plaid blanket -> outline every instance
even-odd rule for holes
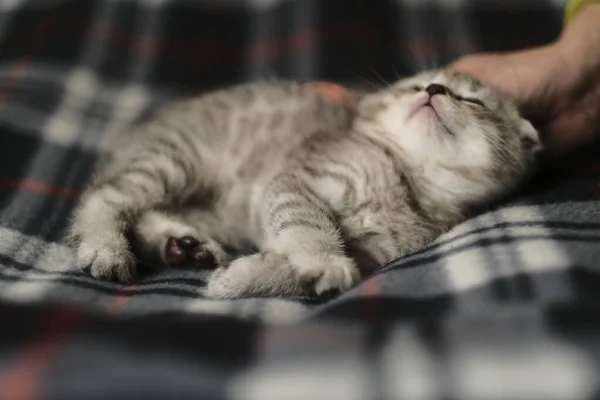
[[[600,349],[598,341],[600,273],[599,149],[591,149],[535,180],[523,193],[453,229],[426,248],[395,261],[352,291],[331,299],[257,299],[218,301],[202,298],[206,275],[172,269],[128,286],[96,280],[74,269],[72,255],[62,240],[73,207],[108,139],[171,99],[235,83],[262,79],[289,78],[301,81],[325,80],[366,89],[430,67],[440,66],[468,52],[510,50],[552,42],[562,30],[563,1],[402,0],[123,0],[2,0],[0,4],[0,327],[0,399],[317,399],[589,399],[599,396]]]

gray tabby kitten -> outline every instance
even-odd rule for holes
[[[78,264],[95,277],[130,282],[136,274],[137,260],[159,260],[166,266],[191,266],[216,268],[207,285],[207,296],[218,298],[282,295],[308,295],[349,289],[376,268],[425,245],[472,213],[475,208],[485,205],[512,190],[531,173],[536,153],[542,148],[537,133],[509,101],[471,78],[444,70],[432,70],[398,82],[386,88],[360,98],[355,109],[350,103],[329,101],[315,92],[306,92],[294,83],[248,84],[216,92],[174,104],[127,136],[127,143],[117,146],[109,163],[100,168],[75,213],[71,234]],[[249,245],[258,248],[258,252],[235,259],[223,247],[241,250]]]

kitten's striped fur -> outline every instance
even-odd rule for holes
[[[295,83],[247,84],[173,104],[126,137],[126,143],[117,145],[110,161],[99,169],[76,211],[71,233],[79,265],[96,277],[132,281],[141,260],[148,264],[157,259],[163,264],[184,263],[195,257],[202,262],[214,258],[217,268],[209,281],[207,295],[222,298],[274,295],[303,295],[349,289],[375,268],[420,247],[465,218],[473,208],[485,204],[510,190],[528,174],[539,145],[537,134],[509,101],[469,78],[446,71],[429,71],[362,98],[356,109],[345,103],[328,101],[315,92],[304,93]],[[438,118],[426,110],[410,114],[430,83],[440,83],[451,89],[446,96],[436,96]],[[238,249],[255,246],[260,252],[232,260],[223,245]],[[484,101],[486,109],[462,99],[471,96]]]

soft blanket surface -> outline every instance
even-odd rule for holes
[[[560,34],[564,4],[559,1],[401,0],[121,0],[4,0],[0,4],[0,327],[0,399],[312,399],[585,399],[599,395],[598,301],[600,290],[600,150],[593,149],[534,181],[523,193],[453,229],[428,247],[394,262],[351,291],[333,299],[257,299],[218,301],[202,298],[206,276],[192,271],[174,270],[150,276],[131,286],[99,281],[74,269],[72,255],[62,240],[72,210],[107,140],[171,99],[241,82],[278,78],[334,82],[349,87],[367,89],[426,68],[443,65],[460,55],[479,50],[499,51],[549,43]]]

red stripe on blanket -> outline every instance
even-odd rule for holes
[[[51,311],[43,321],[43,327],[40,336],[26,347],[19,358],[11,365],[6,370],[0,384],[0,397],[4,400],[29,400],[42,398],[42,377],[48,371],[55,356],[65,345],[67,341],[81,325],[83,321],[82,314],[70,308],[60,307]]]
[[[363,294],[366,300],[366,319],[370,322],[375,322],[381,320],[381,289],[380,285],[378,281],[379,277],[377,276],[373,276],[365,281],[363,285]]]
[[[176,57],[187,62],[210,64],[247,62],[253,65],[259,65],[287,55],[303,51],[311,50],[327,42],[338,40],[355,45],[364,45],[367,49],[376,44],[376,27],[368,23],[351,21],[320,28],[296,30],[285,37],[254,43],[244,43],[240,45],[227,45],[211,39],[199,37],[192,40],[166,40],[125,31],[110,20],[94,22],[94,29],[88,34],[93,41],[106,43],[120,50],[136,53],[137,56],[146,57],[154,56],[160,48],[163,52],[160,57]],[[67,30],[73,34],[79,33],[86,27],[74,24]]]
[[[361,22],[346,22],[319,29],[306,29],[297,31],[285,38],[257,43],[251,46],[246,53],[249,63],[257,65],[264,64],[283,55],[297,53],[303,51],[311,50],[322,45],[323,43],[339,39],[346,41],[355,45],[371,46],[376,44],[376,32],[375,27],[369,24]]]
[[[126,305],[131,297],[131,295],[136,289],[136,285],[130,285],[132,286],[127,286],[123,288],[115,298],[109,303],[108,310],[108,314],[118,314]]]
[[[199,37],[191,40],[176,40],[142,35],[122,29],[111,20],[95,21],[95,28],[89,33],[92,40],[104,42],[121,50],[144,57],[150,57],[157,54],[158,49],[162,49],[168,56],[199,63],[216,64],[223,62],[237,63],[246,61],[254,65],[260,65],[297,52],[312,50],[326,43],[339,40],[355,46],[360,45],[367,49],[377,44],[377,29],[373,24],[362,21],[347,21],[311,29],[299,29],[294,32],[290,32],[287,36],[254,43],[243,43],[239,45],[228,45],[210,38]],[[411,38],[399,43],[397,49],[404,54],[408,54],[416,62],[438,57],[458,56],[457,50],[468,51],[478,48],[477,41],[469,34],[451,34],[437,37],[419,38]],[[510,37],[496,45],[500,48],[522,48],[531,44],[526,40],[518,37]],[[79,34],[87,27],[74,22],[68,29],[71,34]]]
[[[0,178],[0,188],[9,188],[21,191],[27,191],[36,192],[47,196],[60,198],[73,199],[78,199],[80,196],[80,192],[72,189],[62,188],[56,188],[43,183],[27,179],[22,179]]]

